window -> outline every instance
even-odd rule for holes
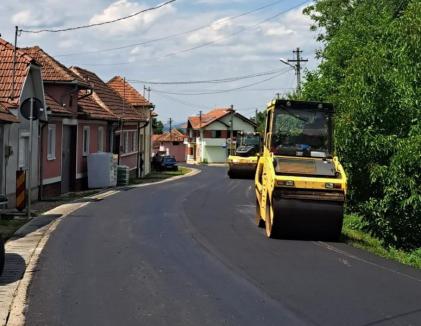
[[[123,134],[123,153],[133,153],[138,151],[138,144],[137,131],[135,130],[130,130],[128,131],[124,131]]]
[[[88,126],[84,126],[83,129],[82,141],[83,143],[83,156],[87,156],[89,154],[90,138],[90,127]]]
[[[27,169],[28,167],[29,155],[28,157],[29,149],[29,135],[21,135],[19,139],[19,146],[18,165],[20,169]]]
[[[100,152],[104,152],[104,128],[102,127],[98,127],[97,142],[98,140],[97,147],[97,151]]]
[[[47,159],[50,160],[55,160],[56,158],[56,152],[55,154],[56,148],[56,125],[54,124],[48,124],[48,128],[47,145]]]
[[[221,130],[213,130],[212,133],[212,138],[221,138]]]
[[[136,132],[132,132],[132,145],[131,152],[137,152],[137,134]]]

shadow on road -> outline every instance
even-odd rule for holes
[[[58,218],[62,216],[62,214],[44,214],[46,215],[41,215],[32,219],[32,220],[17,231],[11,239],[15,239],[24,237],[30,233],[31,233],[49,224]]]
[[[13,253],[6,253],[5,258],[5,264],[3,273],[0,277],[0,286],[5,285],[16,282],[21,279],[25,271],[26,266],[25,261],[20,255]]]

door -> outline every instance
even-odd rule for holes
[[[62,172],[61,193],[66,193],[74,189],[75,177],[76,171],[76,126],[63,126],[62,154]]]

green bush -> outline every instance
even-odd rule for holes
[[[308,74],[303,86],[302,99],[332,101],[337,108],[335,138],[336,150],[348,174],[350,188],[349,203],[351,209],[363,215],[365,228],[389,245],[405,248],[416,248],[421,246],[421,192],[420,188],[421,150],[421,93],[419,79],[421,72],[421,5],[420,1],[366,0],[360,1],[320,0],[305,9],[305,13],[311,16],[315,23],[313,28],[322,31],[318,38],[324,46],[316,53],[322,61],[318,69]]]

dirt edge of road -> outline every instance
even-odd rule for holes
[[[42,216],[52,215],[56,216],[60,216],[41,228],[32,220],[20,228],[16,233],[16,237],[7,242],[6,250],[13,248],[14,243],[26,238],[26,245],[33,248],[22,248],[22,244],[16,244],[26,252],[30,251],[29,255],[20,255],[27,257],[26,262],[26,266],[22,272],[21,279],[17,280],[14,284],[15,289],[7,292],[10,296],[7,314],[1,321],[4,326],[25,326],[25,313],[27,309],[27,295],[29,287],[31,283],[33,273],[36,272],[36,267],[40,256],[50,236],[65,217],[79,209],[89,204],[89,201],[97,201],[119,193],[122,189],[143,187],[175,181],[183,178],[195,176],[201,172],[201,170],[190,167],[191,171],[186,174],[173,177],[160,181],[117,188],[110,190],[108,189],[95,195],[86,197],[87,202],[77,202],[64,204],[44,213]],[[37,235],[32,238],[28,241],[31,235]]]

